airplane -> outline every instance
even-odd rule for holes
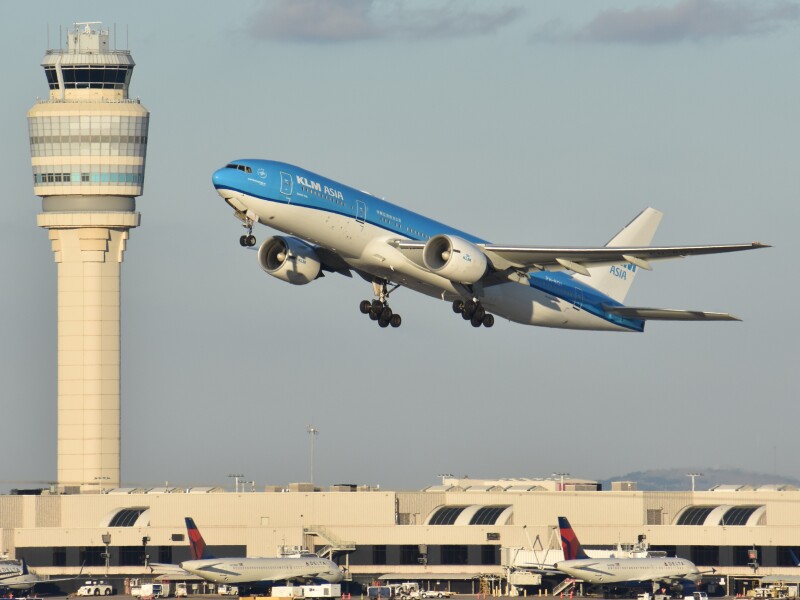
[[[274,558],[216,558],[208,552],[205,542],[192,518],[186,517],[186,521],[192,560],[180,562],[179,567],[185,571],[217,584],[242,584],[255,585],[271,583],[277,581],[293,581],[319,583],[337,583],[343,580],[342,570],[334,562],[309,553],[298,556]]]
[[[399,327],[403,319],[388,306],[389,295],[401,286],[452,303],[452,309],[475,327],[492,327],[496,315],[517,323],[570,329],[642,332],[647,320],[690,321],[740,320],[726,313],[624,306],[623,301],[639,269],[652,270],[652,262],[686,256],[739,251],[767,247],[760,243],[693,246],[649,246],[663,213],[647,207],[603,247],[543,247],[495,244],[293,165],[269,160],[237,159],[212,174],[213,185],[249,233],[240,237],[240,246],[255,247],[254,225],[260,223],[285,234],[268,237],[258,248],[258,263],[267,274],[294,285],[305,285],[328,272],[359,276],[372,284],[375,299],[361,301],[359,309],[382,327]]]
[[[0,561],[0,589],[19,590],[29,590],[38,584],[43,584],[74,580],[82,576],[83,567],[78,575],[72,577],[58,578],[44,578],[30,571],[25,560],[4,559]]]
[[[629,558],[590,558],[583,549],[567,518],[558,516],[564,560],[556,562],[552,567],[571,577],[591,584],[600,585],[619,583],[626,584],[652,582],[654,590],[658,584],[675,586],[686,580],[693,583],[700,579],[701,573],[691,561],[682,558],[661,556],[655,557],[650,556]]]

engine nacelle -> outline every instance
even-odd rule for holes
[[[273,236],[263,242],[258,251],[258,262],[265,272],[279,279],[295,285],[304,285],[317,278],[321,270],[321,262],[313,247],[298,238],[293,237]]]
[[[479,247],[459,237],[440,234],[429,239],[423,250],[423,262],[430,271],[452,281],[464,284],[472,284],[479,280],[486,272],[488,265],[488,261],[486,256]]]

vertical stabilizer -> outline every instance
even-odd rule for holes
[[[577,537],[566,517],[560,516],[558,518],[562,547],[565,560],[585,559],[590,557],[583,550]]]
[[[204,540],[192,518],[186,517],[185,519],[188,535],[191,554],[193,560],[206,559],[215,557],[207,551]]]
[[[587,267],[591,276],[579,275],[572,276],[577,280],[600,291],[617,301],[623,303],[637,272],[640,268],[630,262],[621,264]],[[663,215],[658,210],[651,208],[646,208],[605,245],[606,247],[649,246]]]

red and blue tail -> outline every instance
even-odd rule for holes
[[[561,540],[562,548],[565,560],[585,559],[590,558],[583,550],[577,537],[566,517],[560,516],[558,518]]]
[[[199,531],[192,518],[186,516],[185,521],[189,538],[189,542],[192,558],[194,560],[216,558],[207,551],[206,545]]]

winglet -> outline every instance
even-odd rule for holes
[[[188,535],[191,554],[193,560],[205,559],[210,558],[215,558],[207,550],[204,540],[192,518],[186,516],[185,521]]]
[[[561,538],[562,548],[565,560],[585,559],[589,558],[582,548],[579,541],[566,516],[559,516],[558,519]]]

